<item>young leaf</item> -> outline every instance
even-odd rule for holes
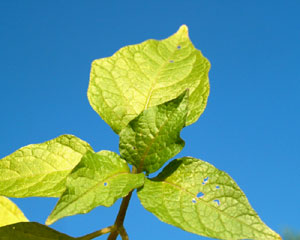
[[[144,111],[127,125],[120,133],[120,142],[119,146],[121,155],[127,161],[137,167],[138,172],[143,171],[150,173],[157,171],[167,161],[181,151],[185,144],[183,140],[180,137],[180,132],[185,125],[188,108],[188,91],[186,91],[175,99],[165,103],[150,108]]]
[[[66,177],[77,164],[85,152],[92,149],[89,144],[74,136],[70,135],[62,135],[52,140],[39,144],[34,144],[23,147],[0,160],[0,195],[11,197],[28,197],[32,196],[49,197],[59,197],[65,189],[65,183]]]
[[[0,227],[0,239],[3,240],[57,240],[74,240],[76,239],[69,236],[59,232],[44,225],[40,224],[36,222],[24,222],[22,223],[18,223],[2,227]]]
[[[82,159],[67,178],[66,190],[59,200],[53,211],[46,221],[47,225],[51,224],[59,219],[64,217],[82,213],[87,213],[99,205],[110,207],[118,199],[127,195],[130,191],[143,185],[144,181],[144,174],[131,174],[128,165],[124,160],[120,158],[118,154],[108,151],[102,151],[98,153],[87,152],[82,158]]]
[[[164,40],[159,41],[151,39],[140,44],[128,46],[121,49],[111,57],[95,60],[92,65],[90,77],[90,82],[88,90],[88,98],[90,103],[93,108],[112,128],[117,134],[133,119],[146,109],[153,106],[161,104],[177,97],[186,89],[190,89],[189,110],[187,120],[187,125],[194,123],[202,113],[206,105],[209,92],[208,72],[211,64],[203,56],[199,50],[195,49],[189,38],[187,26],[183,25],[175,34]]]
[[[280,240],[280,236],[265,225],[252,208],[244,194],[228,174],[201,160],[189,157],[185,157],[171,162],[157,177],[152,180],[146,180],[144,186],[138,193],[142,205],[156,216],[162,221],[180,228],[187,231],[212,238],[225,239],[251,239]]]
[[[17,207],[17,205],[7,198],[2,196],[0,196],[0,227],[7,225],[8,225],[19,222],[27,222],[28,220],[24,215],[22,211]]]

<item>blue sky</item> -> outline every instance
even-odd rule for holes
[[[90,143],[96,151],[104,149],[118,152],[118,137],[102,119],[90,107],[86,95],[89,79],[90,64],[94,59],[108,57],[125,45],[139,43],[150,38],[163,39],[176,32],[180,25],[187,24],[192,42],[210,60],[212,67],[210,73],[211,92],[206,110],[197,123],[184,129],[181,135],[186,142],[186,146],[179,156],[193,156],[204,160],[229,173],[245,193],[252,205],[264,222],[280,234],[287,227],[299,231],[300,167],[300,70],[299,66],[300,46],[300,1],[206,1],[200,0],[104,1],[97,0],[83,1],[58,0],[54,1],[11,0],[0,2],[0,152],[0,159],[25,145],[42,142],[66,133],[73,134]],[[156,239],[207,239],[186,232],[161,222],[139,204],[137,197],[132,198],[125,222],[130,239]],[[99,207],[88,214],[65,218],[52,225],[55,229],[74,236],[79,236],[112,224],[117,213],[120,200],[111,208]],[[57,199],[28,198],[24,199],[13,199],[32,221],[44,222]]]

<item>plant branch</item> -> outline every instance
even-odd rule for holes
[[[119,212],[115,221],[115,225],[114,223],[115,228],[113,232],[112,230],[107,240],[116,240],[116,239],[119,234],[120,229],[123,228],[123,224],[125,217],[126,213],[132,194],[133,191],[132,191],[124,198],[123,198],[119,211]]]
[[[112,231],[107,239],[108,240],[116,240],[119,234],[120,234],[123,240],[129,240],[129,238],[123,225],[127,210],[133,191],[133,189],[127,196],[123,198],[118,214],[114,224],[114,230]],[[132,171],[132,173],[137,173],[137,170],[135,166],[133,166]]]
[[[105,234],[111,232],[115,230],[115,226],[110,226],[105,228],[104,228],[100,230],[94,232],[83,236],[81,237],[75,238],[78,240],[89,240]]]
[[[116,240],[119,234],[120,233],[116,230],[112,232],[111,233],[107,239],[108,240]]]
[[[129,240],[128,234],[127,233],[124,227],[122,226],[119,230],[120,235],[122,238],[122,240]]]

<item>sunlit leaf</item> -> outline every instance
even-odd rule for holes
[[[27,222],[28,220],[23,213],[17,206],[17,205],[7,198],[2,196],[0,196],[0,227],[7,225],[8,225],[19,222]],[[0,238],[1,240],[1,236]]]
[[[159,41],[151,39],[140,44],[128,46],[121,49],[111,57],[95,60],[92,65],[90,77],[90,82],[88,90],[88,96],[90,103],[93,108],[112,128],[117,134],[133,119],[146,109],[152,106],[158,105],[175,98],[181,94],[186,88],[190,89],[189,109],[187,119],[187,125],[194,123],[202,113],[206,105],[209,92],[208,72],[211,64],[203,56],[200,51],[195,48],[189,39],[187,26],[183,25],[175,34],[166,39]]]
[[[249,239],[280,240],[280,236],[264,224],[250,205],[246,197],[237,185],[228,174],[201,160],[189,157],[185,157],[171,162],[157,177],[151,180],[146,180],[144,186],[138,193],[140,199],[143,206],[162,221],[183,229],[190,232],[209,237],[221,239]]]
[[[15,152],[0,160],[0,195],[11,197],[28,197],[32,196],[51,197],[59,197],[65,189],[65,182],[67,176],[80,160],[87,150],[93,150],[87,143],[76,137],[71,135],[62,135],[52,140],[39,144],[32,144],[21,148]]]
[[[87,213],[99,205],[109,207],[118,199],[127,195],[130,191],[143,185],[144,181],[144,174],[132,174],[126,162],[120,158],[118,154],[108,151],[102,151],[98,153],[87,152],[80,162],[72,172],[67,179],[66,191],[63,194],[46,222],[47,225],[51,224],[59,219],[64,217],[82,213]]]

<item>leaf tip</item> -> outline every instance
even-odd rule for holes
[[[185,91],[185,95],[189,96],[190,94],[190,88],[186,88]]]
[[[45,223],[45,225],[49,226],[50,225],[54,223],[54,221],[50,218],[48,217]]]
[[[183,24],[184,25],[181,25],[176,34],[183,35],[187,37],[188,37],[188,33],[189,35],[188,30],[188,29],[187,25]]]
[[[188,87],[187,89],[180,94],[177,99],[182,103],[188,105],[188,100],[190,95],[190,91]]]
[[[184,25],[181,25],[178,31],[179,32],[188,34],[188,29],[187,25],[183,24]]]

